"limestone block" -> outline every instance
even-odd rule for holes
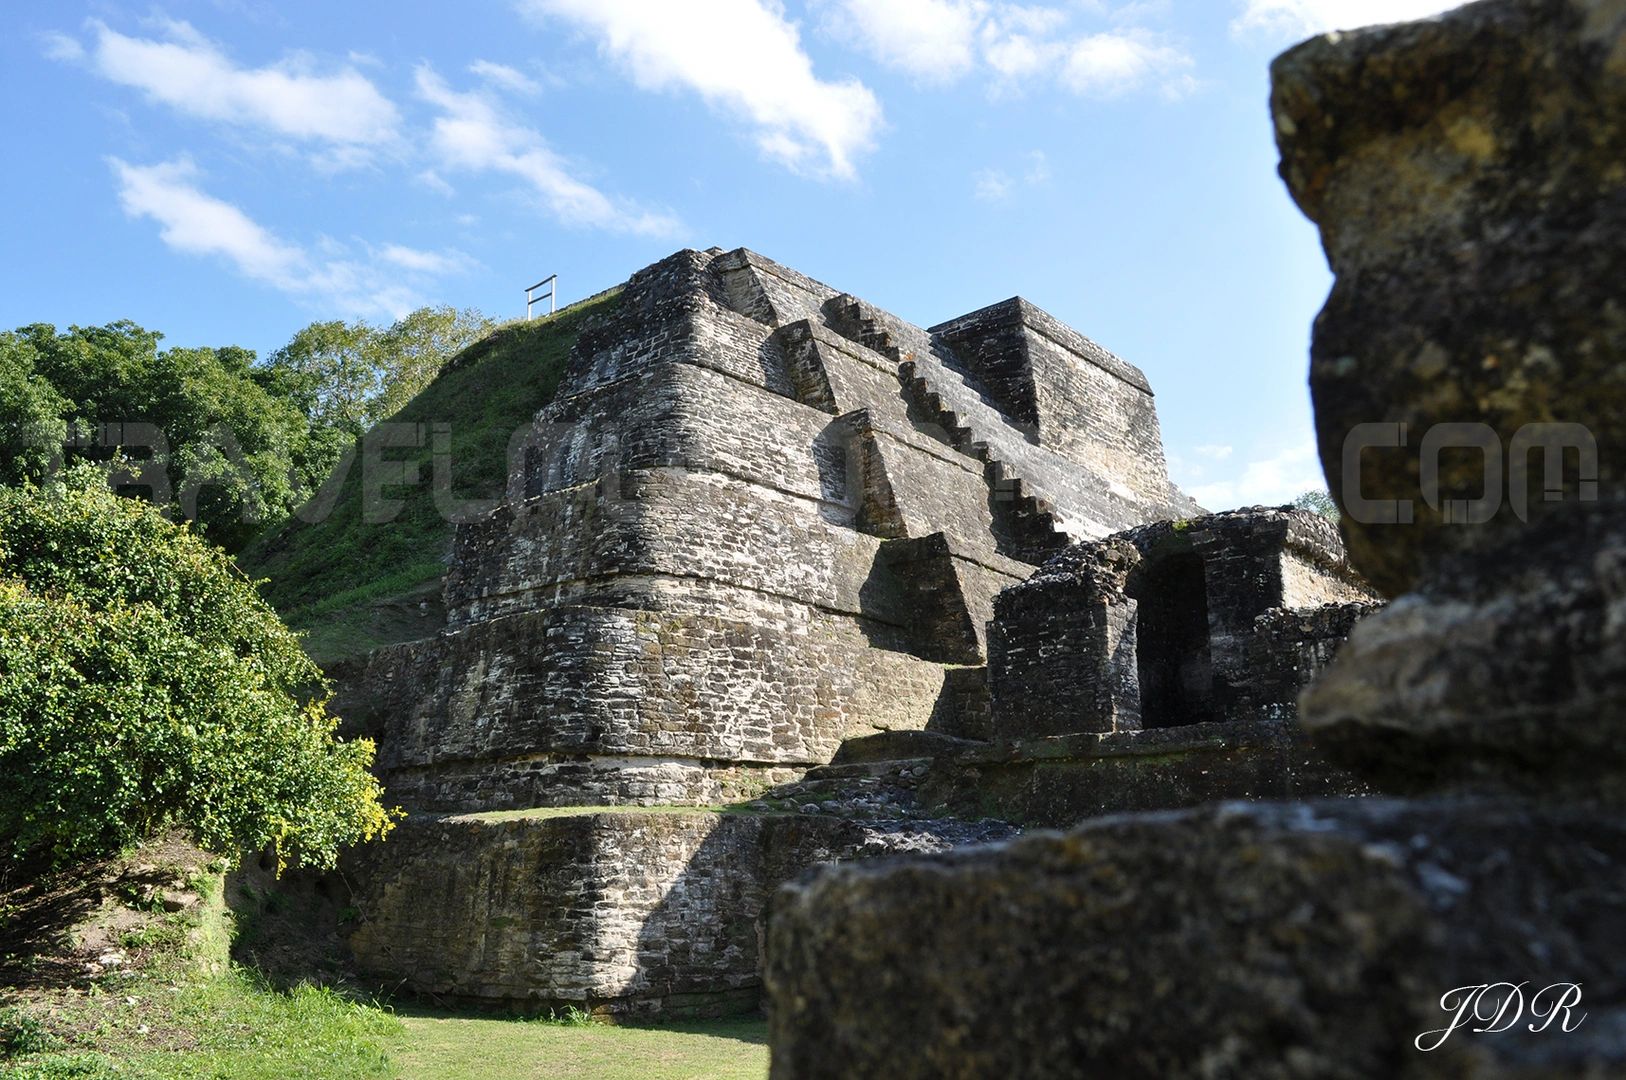
[[[1316,38],[1284,54],[1273,64],[1273,109],[1284,178],[1303,211],[1319,225],[1336,284],[1315,326],[1310,374],[1321,457],[1333,493],[1341,503],[1352,562],[1390,597],[1416,586],[1448,552],[1474,551],[1491,560],[1528,517],[1569,516],[1583,495],[1618,504],[1626,477],[1626,311],[1621,292],[1626,270],[1626,59],[1626,5],[1614,0],[1486,0],[1434,19]],[[1547,436],[1531,424],[1580,424],[1587,433],[1549,484],[1540,443]],[[1351,433],[1373,444],[1359,456],[1359,491],[1344,452]],[[1426,491],[1421,471],[1438,461],[1438,492]],[[1401,505],[1361,511],[1356,500],[1403,500]],[[1445,424],[1475,425],[1454,433]]]
[[[1285,806],[1230,804],[1189,812],[1105,818],[1066,834],[1037,834],[1004,845],[899,861],[831,867],[782,887],[771,903],[766,965],[774,1080],[870,1076],[894,1078],[1069,1077],[1179,1078],[1604,1077],[1626,1026],[1626,985],[1617,962],[1626,939],[1626,828],[1616,819],[1507,801],[1418,803],[1342,800]],[[1527,1012],[1517,1029],[1495,1037],[1456,1031],[1436,1050],[1421,1052],[1413,1040],[1452,1022],[1440,999],[1455,988],[1502,981],[1525,984],[1526,1003],[1552,984],[1581,984],[1583,1022],[1571,1031],[1527,1029],[1542,1018]]]

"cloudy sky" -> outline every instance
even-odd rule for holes
[[[423,303],[472,306],[504,318],[522,312],[522,287],[557,271],[564,300],[590,293],[681,247],[748,246],[925,325],[1019,293],[1144,369],[1154,385],[1174,478],[1211,508],[1285,499],[1320,482],[1304,385],[1309,325],[1330,283],[1316,237],[1278,183],[1266,105],[1268,60],[1296,40],[1325,30],[1431,14],[1454,5],[1433,0],[716,0],[467,0],[460,5],[182,0],[161,4],[11,0],[0,40],[0,118],[7,145],[0,326],[135,321],[182,345],[241,344],[268,353],[313,318],[388,319]]]

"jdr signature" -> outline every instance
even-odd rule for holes
[[[1528,983],[1499,982],[1464,986],[1447,991],[1440,999],[1440,1008],[1452,1017],[1447,1026],[1420,1034],[1413,1042],[1418,1050],[1428,1052],[1438,1049],[1458,1030],[1466,1027],[1470,1034],[1496,1034],[1510,1031],[1528,1017],[1527,1030],[1534,1033],[1546,1032],[1556,1023],[1562,1032],[1573,1032],[1586,1018],[1586,1013],[1576,1011],[1583,997],[1579,983],[1555,983],[1527,994]]]

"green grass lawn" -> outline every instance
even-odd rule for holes
[[[306,984],[283,990],[253,969],[232,963],[227,946],[233,930],[220,863],[177,836],[145,844],[127,857],[0,885],[0,1080],[436,1080],[525,1078],[614,1080],[762,1079],[767,1071],[766,1025],[762,1020],[676,1021],[656,1028],[587,1023],[584,1013],[562,1020],[528,1020],[401,1009]],[[94,959],[113,953],[122,958],[116,964]]]
[[[763,1080],[768,1071],[767,1022],[755,1019],[693,1022],[659,1027],[564,1024],[429,1014],[404,1015],[405,1038],[390,1055],[390,1076],[399,1080]]]
[[[280,993],[241,971],[175,989],[143,981],[81,1002],[70,1021],[79,1029],[71,1043],[36,1023],[22,1027],[0,1014],[0,1034],[9,1034],[11,1046],[0,1048],[0,1079],[9,1080],[288,1080],[762,1080],[768,1072],[767,1023],[759,1019],[678,1022],[659,1027],[564,1023],[436,1013],[403,1013],[351,1002],[332,992],[305,988]]]

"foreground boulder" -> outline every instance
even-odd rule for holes
[[[1626,826],[1572,811],[1485,802],[1410,802],[1373,799],[1294,805],[1233,803],[1201,810],[1104,818],[1067,834],[1037,834],[998,848],[954,852],[910,862],[840,865],[780,891],[771,916],[766,979],[773,1006],[773,1077],[1340,1077],[1501,1075],[1489,1067],[1544,1068],[1528,1075],[1570,1076],[1615,1048],[1626,1029],[1626,987],[1617,962],[1626,949]],[[1529,982],[1519,1031],[1494,1038],[1455,1032],[1427,1054],[1416,1047],[1453,1020],[1439,1000],[1456,987],[1500,981]],[[1540,1033],[1526,1030],[1573,982],[1582,985],[1583,1001],[1566,1032],[1559,1017]]]
[[[1626,268],[1626,52],[1626,5],[1614,0],[1490,0],[1436,19],[1311,40],[1274,63],[1272,102],[1285,179],[1300,208],[1319,226],[1336,284],[1316,323],[1310,370],[1320,454],[1332,492],[1340,503],[1352,563],[1381,591],[1396,596],[1435,576],[1449,556],[1523,546],[1527,522],[1572,517],[1577,498],[1619,500],[1626,463],[1626,307],[1620,302]],[[1561,474],[1543,468],[1549,440],[1571,460]],[[1425,482],[1430,464],[1438,464],[1438,484]]]

